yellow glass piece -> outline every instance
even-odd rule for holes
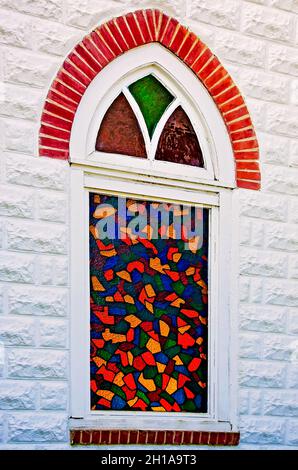
[[[143,375],[143,373],[141,373],[138,379],[139,383],[145,387],[148,391],[154,391],[156,390],[156,386],[153,379],[145,379]]]
[[[134,357],[130,351],[128,351],[127,354],[129,365],[132,366],[134,358]]]
[[[147,343],[146,346],[149,351],[153,354],[157,353],[161,351],[161,348],[160,343],[152,338],[150,338]]]
[[[160,260],[157,256],[156,258],[150,258],[150,262],[149,263],[151,268],[163,274],[166,274],[165,269],[170,270],[170,266],[168,264],[162,265]]]
[[[115,249],[113,248],[114,249],[106,250],[101,250],[100,253],[102,256],[109,257],[115,256],[117,253]]]
[[[114,392],[107,390],[103,390],[99,389],[101,390],[97,390],[96,394],[99,396],[101,396],[106,399],[110,401],[112,400],[115,394],[114,393]]]
[[[121,387],[125,384],[124,383],[123,379],[124,373],[120,371],[115,377],[113,383],[114,383],[120,387]]]
[[[170,329],[168,325],[164,321],[160,320],[159,319],[160,334],[165,337],[167,337],[169,333]]]
[[[190,276],[194,274],[195,272],[195,267],[189,267],[185,272],[187,276]]]
[[[108,296],[104,299],[108,302],[114,302],[114,298],[112,296]]]
[[[93,217],[96,218],[100,219],[108,217],[116,213],[116,209],[114,207],[110,206],[100,206],[98,207],[97,207],[93,214]]]
[[[186,303],[185,302],[183,299],[179,298],[175,299],[171,304],[171,306],[173,306],[179,308],[180,308],[181,305]]]
[[[176,365],[183,365],[183,363],[179,356],[177,354],[174,358],[173,356],[173,360],[175,361]]]
[[[139,397],[136,397],[128,401],[128,405],[131,407],[137,402],[138,398]]]
[[[164,407],[160,406],[152,406],[152,411],[163,412],[165,412],[166,411]]]
[[[102,336],[105,341],[109,341],[111,340],[114,345],[114,343],[125,342],[126,340],[126,336],[122,334],[113,333],[108,329],[106,329],[102,334]]]
[[[166,368],[166,365],[158,362],[156,363],[157,367],[159,373],[163,373]]]
[[[204,340],[203,339],[202,337],[198,337],[196,341],[197,344],[200,345],[202,344]]]
[[[130,304],[134,304],[135,302],[133,298],[133,297],[128,294],[127,293],[124,297],[125,302]]]
[[[106,290],[102,284],[98,279],[96,276],[92,276],[91,281],[92,279],[92,283],[93,289],[94,291],[98,291],[102,292]]]
[[[187,330],[191,328],[191,326],[189,325],[185,325],[187,326],[179,327],[178,329],[179,333],[184,334]]]
[[[136,328],[141,322],[141,320],[135,316],[131,314],[131,315],[126,316],[125,319],[128,322],[132,328]]]
[[[173,256],[173,261],[177,263],[180,259],[182,255],[181,253],[175,253]]]
[[[119,275],[117,276],[129,282],[133,282],[132,281],[130,274],[125,270],[121,270],[123,271],[120,271],[115,274]]]
[[[152,304],[146,300],[145,301],[145,305],[148,311],[153,314],[154,313],[154,309]]]
[[[167,393],[172,394],[176,392],[178,387],[177,382],[177,380],[171,377],[169,380],[168,384],[166,388]]]
[[[148,297],[152,297],[156,296],[156,294],[151,284],[147,284],[145,287],[145,290]]]
[[[102,365],[106,365],[107,361],[100,357],[96,356],[97,357],[94,357],[93,361],[95,362],[98,367],[100,367]]]

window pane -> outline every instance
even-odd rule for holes
[[[155,159],[199,167],[204,167],[202,152],[195,132],[191,123],[188,117],[180,105],[173,113],[168,120],[160,137],[156,153]]]
[[[157,124],[167,107],[172,102],[174,98],[168,90],[152,75],[149,75],[135,82],[129,86],[129,90],[137,102],[141,110],[149,132],[150,137],[152,137],[155,128]]]
[[[135,115],[132,109],[123,93],[121,93],[114,101],[107,111],[102,121],[98,134],[96,142],[96,150],[109,153],[114,153],[146,158],[146,152],[145,145],[142,133]]]
[[[96,410],[127,410],[189,412],[207,412],[207,325],[208,301],[208,209],[122,198],[90,193],[90,246],[91,384],[91,409]]]

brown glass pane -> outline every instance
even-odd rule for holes
[[[196,134],[188,117],[180,105],[173,113],[168,120],[163,130],[159,140],[155,158],[156,160],[169,161],[175,163],[200,167],[204,167],[204,163],[202,153]]]
[[[147,158],[145,145],[142,133],[135,115],[123,92],[113,102],[107,111],[101,123],[96,142],[96,150],[103,152],[127,155],[144,158]]]

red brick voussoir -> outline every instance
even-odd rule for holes
[[[213,99],[222,116],[228,131],[234,155],[237,186],[243,188],[256,190],[260,189],[259,148],[253,125],[247,107],[239,90],[228,73],[218,59],[204,43],[194,34],[176,20],[155,9],[148,9],[135,11],[113,19],[98,27],[84,38],[71,52],[65,60],[52,83],[44,105],[39,136],[39,155],[59,159],[69,159],[69,150],[70,134],[76,111],[81,99],[90,83],[101,70],[114,59],[129,50],[145,44],[155,42],[159,43],[176,55],[193,71],[206,88]]]

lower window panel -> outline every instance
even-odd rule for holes
[[[89,193],[90,297],[90,378],[91,410],[115,410],[206,413],[208,406],[208,269],[209,208],[129,198],[106,194]]]

